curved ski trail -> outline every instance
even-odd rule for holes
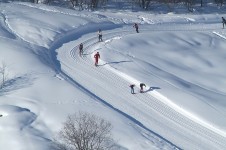
[[[97,38],[93,37],[83,42],[85,46],[85,57],[79,57],[77,47],[70,49],[65,49],[61,53],[67,61],[59,60],[61,63],[61,70],[73,80],[82,85],[83,89],[87,89],[94,96],[102,102],[127,117],[132,115],[131,121],[148,131],[162,138],[173,146],[178,146],[184,149],[226,149],[226,141],[225,137],[187,117],[177,111],[162,101],[161,97],[153,93],[130,94],[129,83],[130,82],[104,66],[95,67],[93,61],[90,57],[96,50],[92,48],[97,44],[102,44],[96,42]],[[115,32],[104,35],[108,39],[124,34]],[[126,34],[130,34],[130,32],[125,32]]]

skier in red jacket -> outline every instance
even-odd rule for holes
[[[99,65],[98,64],[98,60],[100,57],[100,55],[98,51],[94,56],[95,60],[95,66]]]

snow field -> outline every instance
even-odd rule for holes
[[[109,11],[101,12],[79,12],[56,7],[51,7],[44,5],[35,5],[27,3],[0,4],[1,10],[0,21],[1,25],[0,34],[0,41],[2,49],[0,51],[0,60],[6,62],[8,66],[10,80],[5,88],[0,91],[0,134],[0,148],[11,149],[23,150],[27,149],[38,150],[47,150],[52,149],[52,139],[60,128],[67,115],[75,112],[82,111],[90,112],[104,118],[113,124],[113,135],[121,149],[135,150],[166,149],[217,149],[221,150],[226,148],[225,127],[225,105],[225,54],[225,33],[219,21],[221,15],[208,13],[200,15],[186,14],[148,14],[144,12],[136,12],[135,16],[133,12],[121,12],[113,13]],[[94,67],[93,56],[98,50],[102,56],[98,67]],[[85,48],[84,57],[78,57],[77,46],[83,41]],[[100,27],[103,31],[104,42],[97,42],[97,31]],[[139,94],[139,82],[143,82],[147,85],[145,93]],[[136,34],[132,26],[134,22],[139,22],[141,33]],[[136,84],[136,94],[132,95],[128,86],[132,83]]]

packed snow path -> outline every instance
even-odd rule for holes
[[[132,95],[128,86],[131,84],[124,75],[113,70],[104,62],[99,62],[100,66],[96,67],[94,66],[93,55],[104,42],[97,43],[97,37],[93,37],[82,41],[75,41],[77,46],[80,42],[84,43],[85,57],[79,57],[78,52],[78,47],[60,49],[58,53],[58,58],[60,62],[62,74],[63,76],[89,94],[97,100],[133,121],[136,126],[143,128],[150,139],[154,135],[162,138],[173,146],[184,149],[226,149],[226,138],[222,135],[218,134],[219,132],[205,126],[177,111],[171,106],[164,103],[164,95],[162,95],[157,92],[153,91],[145,93]],[[115,37],[131,34],[131,32],[123,31],[117,31],[119,32],[105,33],[104,36],[104,41],[112,39]],[[165,27],[162,29],[156,26],[156,30],[163,31],[180,30],[184,30],[184,25],[180,28],[174,29]],[[201,31],[199,30],[211,31],[212,27],[208,28],[199,29],[195,26],[189,26],[189,30],[194,30]],[[165,82],[159,79],[158,78],[159,82]],[[144,32],[148,33],[148,30]],[[168,86],[173,86],[169,84]]]

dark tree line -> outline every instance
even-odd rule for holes
[[[209,3],[214,3],[218,6],[222,6],[221,7],[225,4],[226,4],[226,0],[131,0],[140,7],[145,10],[151,10],[152,8],[151,9],[152,4],[157,4],[157,3],[161,5],[165,5],[169,8],[175,7],[173,8],[175,8],[179,6],[180,5],[184,5],[189,11],[193,11],[194,6],[198,6],[203,7]],[[222,9],[224,9],[223,7]]]
[[[89,10],[94,10],[100,8],[106,8],[107,10],[109,2],[120,3],[119,5],[121,5],[126,4],[128,9],[128,4],[130,4],[132,9],[134,7],[139,7],[144,10],[150,10],[154,9],[155,5],[153,4],[163,5],[167,6],[170,9],[176,8],[177,7],[183,5],[190,11],[193,11],[194,6],[198,6],[203,7],[209,3],[215,3],[216,5],[221,7],[223,8],[221,9],[225,9],[225,7],[223,7],[225,3],[226,5],[226,0],[109,0],[111,1],[105,0],[12,0],[15,1],[26,1],[34,3],[44,3],[50,5],[58,3],[60,5],[76,9],[76,8],[80,10],[88,9]],[[6,0],[0,0],[1,1],[8,1]],[[120,6],[121,9],[123,9],[123,5],[122,7]]]

